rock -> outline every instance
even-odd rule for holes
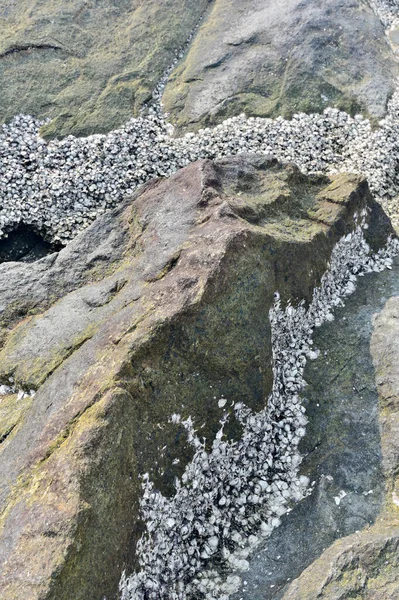
[[[394,504],[399,505],[395,498],[395,490],[398,484],[397,473],[399,461],[399,439],[397,433],[399,425],[399,376],[397,359],[399,352],[397,321],[399,313],[399,299],[397,296],[389,299],[384,309],[375,319],[375,329],[371,349],[373,355],[376,371],[376,381],[379,388],[381,416],[381,433],[384,462],[384,469],[387,482],[387,492],[391,493]]]
[[[69,2],[35,3],[26,0],[16,3],[6,0],[0,9],[1,40],[0,45],[0,123],[7,121],[20,112],[55,119],[42,130],[47,137],[90,134],[109,131],[123,124],[149,100],[152,92],[195,26],[208,4],[208,0],[190,0],[133,2],[105,0],[98,2],[73,0]]]
[[[374,240],[386,238],[390,230],[381,210],[372,199],[364,178],[348,175],[304,177],[297,168],[264,157],[249,155],[194,163],[167,179],[152,182],[113,212],[104,214],[65,248],[32,264],[8,263],[0,264],[0,293],[2,344],[0,355],[0,382],[11,387],[1,398],[0,465],[0,597],[5,600],[17,598],[71,600],[114,598],[122,570],[131,571],[135,563],[134,547],[141,533],[138,509],[140,486],[138,475],[147,472],[163,494],[173,490],[175,476],[180,475],[193,452],[167,419],[177,412],[190,415],[208,440],[214,438],[220,427],[220,397],[232,402],[245,398],[254,409],[262,407],[272,385],[270,329],[268,314],[277,288],[283,301],[292,298],[309,300],[328,263],[335,242],[354,227],[353,213],[367,206],[375,210]],[[229,436],[238,434],[234,422],[224,428]]]
[[[293,583],[288,592],[283,596],[283,600],[310,600],[314,598],[319,598],[325,600],[347,599],[355,597],[370,600],[393,600],[397,598],[398,584],[397,572],[398,568],[399,530],[398,523],[387,524],[383,522],[376,525],[371,528],[360,533],[338,541],[331,547]]]
[[[381,313],[375,317],[371,348],[376,374],[376,380],[380,401],[380,414],[381,442],[386,492],[385,501],[379,517],[374,525],[336,542],[330,547],[294,581],[285,594],[282,600],[312,600],[318,598],[325,600],[346,599],[357,597],[367,600],[393,600],[397,598],[399,587],[399,483],[398,475],[399,455],[398,435],[399,429],[399,377],[398,366],[399,350],[398,335],[399,297],[395,296],[389,299]]]
[[[122,125],[148,102],[165,72],[172,66],[202,17],[205,22],[190,43],[188,54],[177,68],[166,89],[163,102],[174,123],[181,128],[219,122],[222,118],[243,112],[258,116],[290,116],[298,111],[319,112],[332,105],[354,114],[360,111],[377,119],[385,114],[387,101],[394,89],[398,68],[381,21],[363,0],[342,0],[338,6],[331,0],[305,3],[295,0],[281,4],[256,0],[216,0],[208,10],[209,0],[148,1],[128,3],[105,0],[100,3],[71,1],[32,5],[28,0],[22,0],[16,4],[7,0],[0,11],[1,36],[0,49],[0,123],[8,121],[18,113],[31,114],[40,119],[53,119],[41,128],[45,138],[64,137],[70,134],[80,136],[108,132]]]
[[[383,309],[387,298],[399,294],[399,263],[395,260],[392,268],[360,277],[356,283],[356,291],[345,299],[345,306],[334,310],[334,321],[326,323],[313,332],[313,347],[319,351],[319,357],[307,363],[304,375],[307,384],[302,394],[308,422],[305,435],[300,444],[300,452],[303,457],[300,470],[315,483],[311,494],[293,507],[291,512],[283,516],[281,526],[271,534],[262,548],[256,551],[251,559],[249,571],[245,575],[245,585],[232,597],[254,600],[280,600],[292,580],[296,578],[336,540],[352,534],[375,522],[385,502],[385,484],[382,461],[377,387],[370,348],[374,315]]]
[[[341,0],[338,4],[334,0],[310,1],[290,0],[283,3],[259,0],[216,0],[193,42],[183,62],[178,66],[167,84],[163,99],[164,107],[172,122],[180,128],[191,128],[220,122],[223,118],[244,112],[248,115],[267,117],[283,116],[288,117],[297,112],[320,112],[328,106],[338,107],[352,114],[362,112],[372,117],[380,118],[385,114],[387,102],[394,90],[398,67],[384,32],[384,26],[368,4],[360,0]]]

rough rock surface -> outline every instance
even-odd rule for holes
[[[358,279],[356,291],[345,300],[345,306],[334,310],[335,319],[316,329],[313,336],[314,347],[320,352],[318,359],[307,363],[304,374],[307,384],[302,393],[309,421],[300,449],[303,460],[300,470],[316,483],[311,494],[293,507],[292,512],[283,516],[281,526],[275,530],[251,559],[249,569],[245,574],[246,585],[232,598],[247,600],[281,600],[291,581],[297,577],[337,539],[350,535],[374,523],[385,503],[385,484],[382,460],[379,401],[370,343],[374,328],[374,315],[382,311],[388,298],[399,294],[399,257],[395,257],[391,268],[378,273],[370,273]]]
[[[383,310],[375,318],[371,348],[376,374],[376,381],[380,399],[380,414],[381,442],[386,491],[385,501],[380,515],[374,525],[336,542],[330,547],[294,581],[284,596],[282,600],[310,600],[317,599],[330,600],[356,598],[367,600],[394,600],[398,599],[399,583],[399,482],[398,477],[399,455],[398,433],[399,429],[399,360],[398,324],[399,312],[399,296],[394,296],[388,300]]]
[[[172,121],[180,127],[212,124],[226,117],[244,112],[249,115],[264,116],[289,116],[299,111],[318,112],[329,106],[335,106],[353,114],[361,111],[373,117],[380,117],[385,113],[386,103],[393,91],[398,71],[394,56],[384,32],[384,27],[367,2],[360,0],[319,0],[315,1],[289,0],[278,2],[271,0],[216,0],[211,11],[191,45],[187,55],[169,80],[163,99],[165,109]]]
[[[134,565],[134,543],[141,531],[138,519],[139,474],[148,471],[158,487],[166,493],[190,456],[190,451],[166,420],[183,407],[199,424],[206,420],[205,437],[216,434],[221,413],[216,398],[249,399],[255,409],[262,406],[271,386],[271,353],[268,314],[276,288],[284,298],[309,298],[327,265],[332,247],[341,235],[353,228],[353,213],[368,204],[373,211],[368,240],[378,247],[391,229],[379,206],[373,202],[364,179],[355,176],[305,177],[293,166],[284,167],[264,157],[244,156],[194,163],[165,181],[155,181],[111,214],[105,214],[60,252],[31,264],[3,263],[0,267],[1,338],[0,381],[14,388],[1,398],[0,465],[0,597],[5,600],[17,598],[71,600],[114,598],[121,571]],[[168,450],[163,458],[159,450],[166,445]]]
[[[54,119],[43,131],[47,136],[84,135],[109,131],[125,123],[148,99],[164,72],[171,64],[175,54],[185,43],[191,31],[208,5],[208,0],[141,0],[60,1],[42,2],[38,0],[4,0],[0,7],[0,124],[21,112]]]
[[[375,118],[384,115],[387,101],[393,90],[398,68],[381,23],[365,0],[317,1],[288,0],[282,3],[262,0],[192,0],[102,1],[38,2],[5,0],[0,7],[0,123],[9,120],[19,112],[54,119],[42,129],[46,137],[62,137],[72,133],[78,136],[110,131],[123,124],[143,106],[200,19],[204,16],[204,24],[191,42],[187,56],[177,69],[166,89],[164,103],[175,124],[182,126],[211,123],[241,112],[258,116],[288,116],[299,111],[321,111],[328,106],[336,106],[353,114],[361,111]]]

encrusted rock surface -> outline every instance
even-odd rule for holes
[[[105,214],[59,253],[47,256],[33,264],[3,263],[0,267],[1,338],[0,377],[5,387],[1,398],[0,465],[0,557],[1,561],[0,596],[4,600],[17,598],[71,600],[114,598],[121,572],[134,566],[134,542],[142,533],[138,522],[139,474],[147,471],[164,494],[173,488],[174,475],[180,475],[192,452],[167,420],[173,413],[184,410],[198,424],[207,421],[202,434],[211,438],[219,428],[219,397],[234,401],[245,397],[256,408],[261,408],[272,384],[269,311],[276,288],[283,298],[309,298],[325,270],[335,241],[353,228],[353,213],[369,205],[374,226],[369,229],[369,241],[378,248],[391,229],[379,206],[371,198],[365,181],[357,176],[305,177],[293,166],[284,167],[266,157],[246,156],[194,163],[165,181],[155,181],[111,213]],[[228,434],[235,435],[234,424]]]
[[[383,24],[367,2],[360,0],[323,0],[304,2],[300,0],[288,0],[281,2],[258,0],[216,0],[190,47],[186,57],[174,72],[167,85],[163,99],[166,112],[170,114],[171,121],[180,127],[191,127],[218,122],[224,118],[244,112],[249,115],[262,116],[290,116],[298,111],[321,112],[326,106],[334,106],[353,114],[360,111],[374,117],[383,117],[387,102],[393,91],[398,73],[398,67],[385,35]]]
[[[290,120],[278,119],[248,118],[243,115],[226,120],[220,125],[180,137],[172,137],[170,127],[158,110],[153,109],[146,118],[133,118],[121,128],[104,135],[92,135],[80,138],[72,136],[46,143],[40,135],[40,121],[25,115],[16,116],[11,123],[3,126],[0,136],[0,238],[21,226],[28,226],[50,243],[66,243],[98,216],[119,203],[141,185],[159,176],[166,177],[198,159],[213,159],[235,154],[256,153],[274,157],[285,163],[295,163],[304,174],[320,173],[352,172],[367,177],[371,191],[395,217],[397,210],[397,195],[399,191],[397,164],[399,153],[399,92],[397,90],[389,103],[387,117],[374,130],[370,121],[357,114],[354,118],[337,109],[327,109],[321,114],[297,114]]]
[[[398,477],[399,453],[398,435],[399,429],[399,344],[398,340],[399,296],[394,296],[388,300],[384,308],[375,318],[371,347],[376,375],[376,382],[380,400],[380,416],[381,442],[386,493],[383,507],[380,515],[375,524],[350,536],[337,541],[330,547],[294,581],[284,596],[282,600],[330,600],[356,598],[367,600],[394,600],[398,599],[399,583],[399,483]]]

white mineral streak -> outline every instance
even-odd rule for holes
[[[280,523],[280,516],[289,511],[292,502],[300,500],[309,490],[309,480],[298,472],[302,460],[297,446],[304,435],[307,421],[298,393],[306,386],[303,375],[307,359],[318,358],[312,346],[312,330],[326,321],[332,320],[334,308],[344,304],[344,298],[355,291],[357,277],[372,272],[377,272],[391,266],[393,256],[399,253],[399,240],[390,239],[385,249],[372,256],[363,235],[362,226],[359,222],[354,232],[341,239],[333,250],[329,269],[323,277],[320,286],[314,290],[313,299],[307,310],[303,304],[282,308],[278,296],[270,314],[272,337],[274,384],[265,409],[255,414],[242,402],[235,405],[235,416],[243,426],[242,439],[234,441],[224,439],[223,428],[229,416],[225,413],[210,452],[205,449],[205,441],[197,437],[191,417],[184,420],[178,415],[171,416],[171,422],[185,426],[188,440],[195,450],[194,459],[187,466],[181,479],[175,482],[176,494],[169,499],[156,491],[147,474],[143,478],[142,515],[147,529],[136,547],[140,570],[127,579],[123,574],[120,586],[123,600],[195,600],[213,598],[225,600],[239,587],[241,579],[236,573],[248,568],[248,556]],[[364,226],[365,213],[358,218]]]

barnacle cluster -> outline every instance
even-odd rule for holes
[[[228,119],[211,129],[207,128],[178,137],[173,135],[173,128],[165,119],[159,104],[147,108],[147,115],[131,119],[124,126],[105,135],[97,134],[82,138],[69,136],[61,140],[44,141],[40,135],[41,121],[29,116],[18,115],[0,131],[0,238],[22,223],[29,225],[50,242],[67,243],[104,211],[116,205],[145,182],[155,177],[167,176],[199,158],[214,158],[241,153],[258,153],[274,156],[283,162],[295,162],[304,173],[321,172],[356,172],[367,176],[371,190],[388,208],[394,203],[399,192],[398,168],[399,146],[399,92],[395,92],[389,104],[387,114],[377,128],[373,129],[370,121],[359,115],[353,117],[337,109],[327,108],[323,114],[295,114],[290,121],[282,118],[268,119],[239,116]],[[154,95],[157,103],[160,99],[160,90]]]
[[[132,119],[121,128],[104,135],[97,134],[82,138],[68,137],[47,142],[40,137],[41,121],[29,116],[18,115],[0,131],[0,238],[23,222],[31,226],[50,242],[66,243],[106,210],[116,205],[151,178],[167,176],[199,158],[215,158],[242,153],[258,153],[274,156],[283,162],[295,162],[304,173],[349,171],[367,175],[371,189],[376,197],[387,203],[398,194],[399,186],[397,167],[399,152],[399,96],[396,92],[390,103],[388,113],[374,131],[369,121],[359,116],[353,117],[336,109],[328,108],[321,114],[295,114],[290,121],[280,117],[276,119],[248,118],[243,115],[231,118],[216,126],[178,137],[173,136],[171,127],[164,119],[159,108],[148,108],[148,115]]]
[[[363,235],[363,214],[354,232],[341,239],[332,253],[330,265],[308,308],[303,304],[282,306],[278,297],[270,313],[272,336],[274,382],[272,391],[262,411],[255,413],[242,401],[233,405],[234,416],[243,427],[241,439],[228,440],[223,432],[229,415],[224,401],[219,403],[223,412],[218,433],[209,449],[198,435],[190,416],[171,415],[171,421],[184,427],[195,452],[182,477],[175,482],[175,494],[169,499],[156,490],[148,475],[143,476],[142,514],[146,529],[137,547],[139,571],[127,577],[123,575],[120,586],[123,600],[199,600],[213,597],[226,600],[240,585],[239,573],[247,568],[249,555],[280,523],[280,517],[309,491],[309,480],[300,474],[301,457],[298,448],[306,430],[306,417],[300,394],[305,386],[304,371],[307,359],[317,359],[318,353],[312,343],[312,329],[334,318],[333,311],[355,290],[357,277],[390,267],[393,256],[399,252],[399,241],[391,239],[385,249],[372,256]],[[21,114],[2,127],[0,134],[0,238],[22,222],[33,226],[49,241],[68,242],[105,210],[115,205],[152,177],[167,176],[194,160],[247,152],[273,155],[284,162],[295,162],[304,173],[349,171],[367,175],[372,192],[388,205],[398,195],[399,119],[399,91],[394,94],[385,117],[374,130],[367,119],[330,108],[322,114],[297,114],[290,120],[234,117],[213,128],[176,137],[162,114],[160,103],[165,78],[155,92],[156,105],[143,116],[131,120],[123,127],[108,134],[48,141],[40,137],[41,121]],[[370,0],[388,28],[395,24],[399,8],[398,0]]]

